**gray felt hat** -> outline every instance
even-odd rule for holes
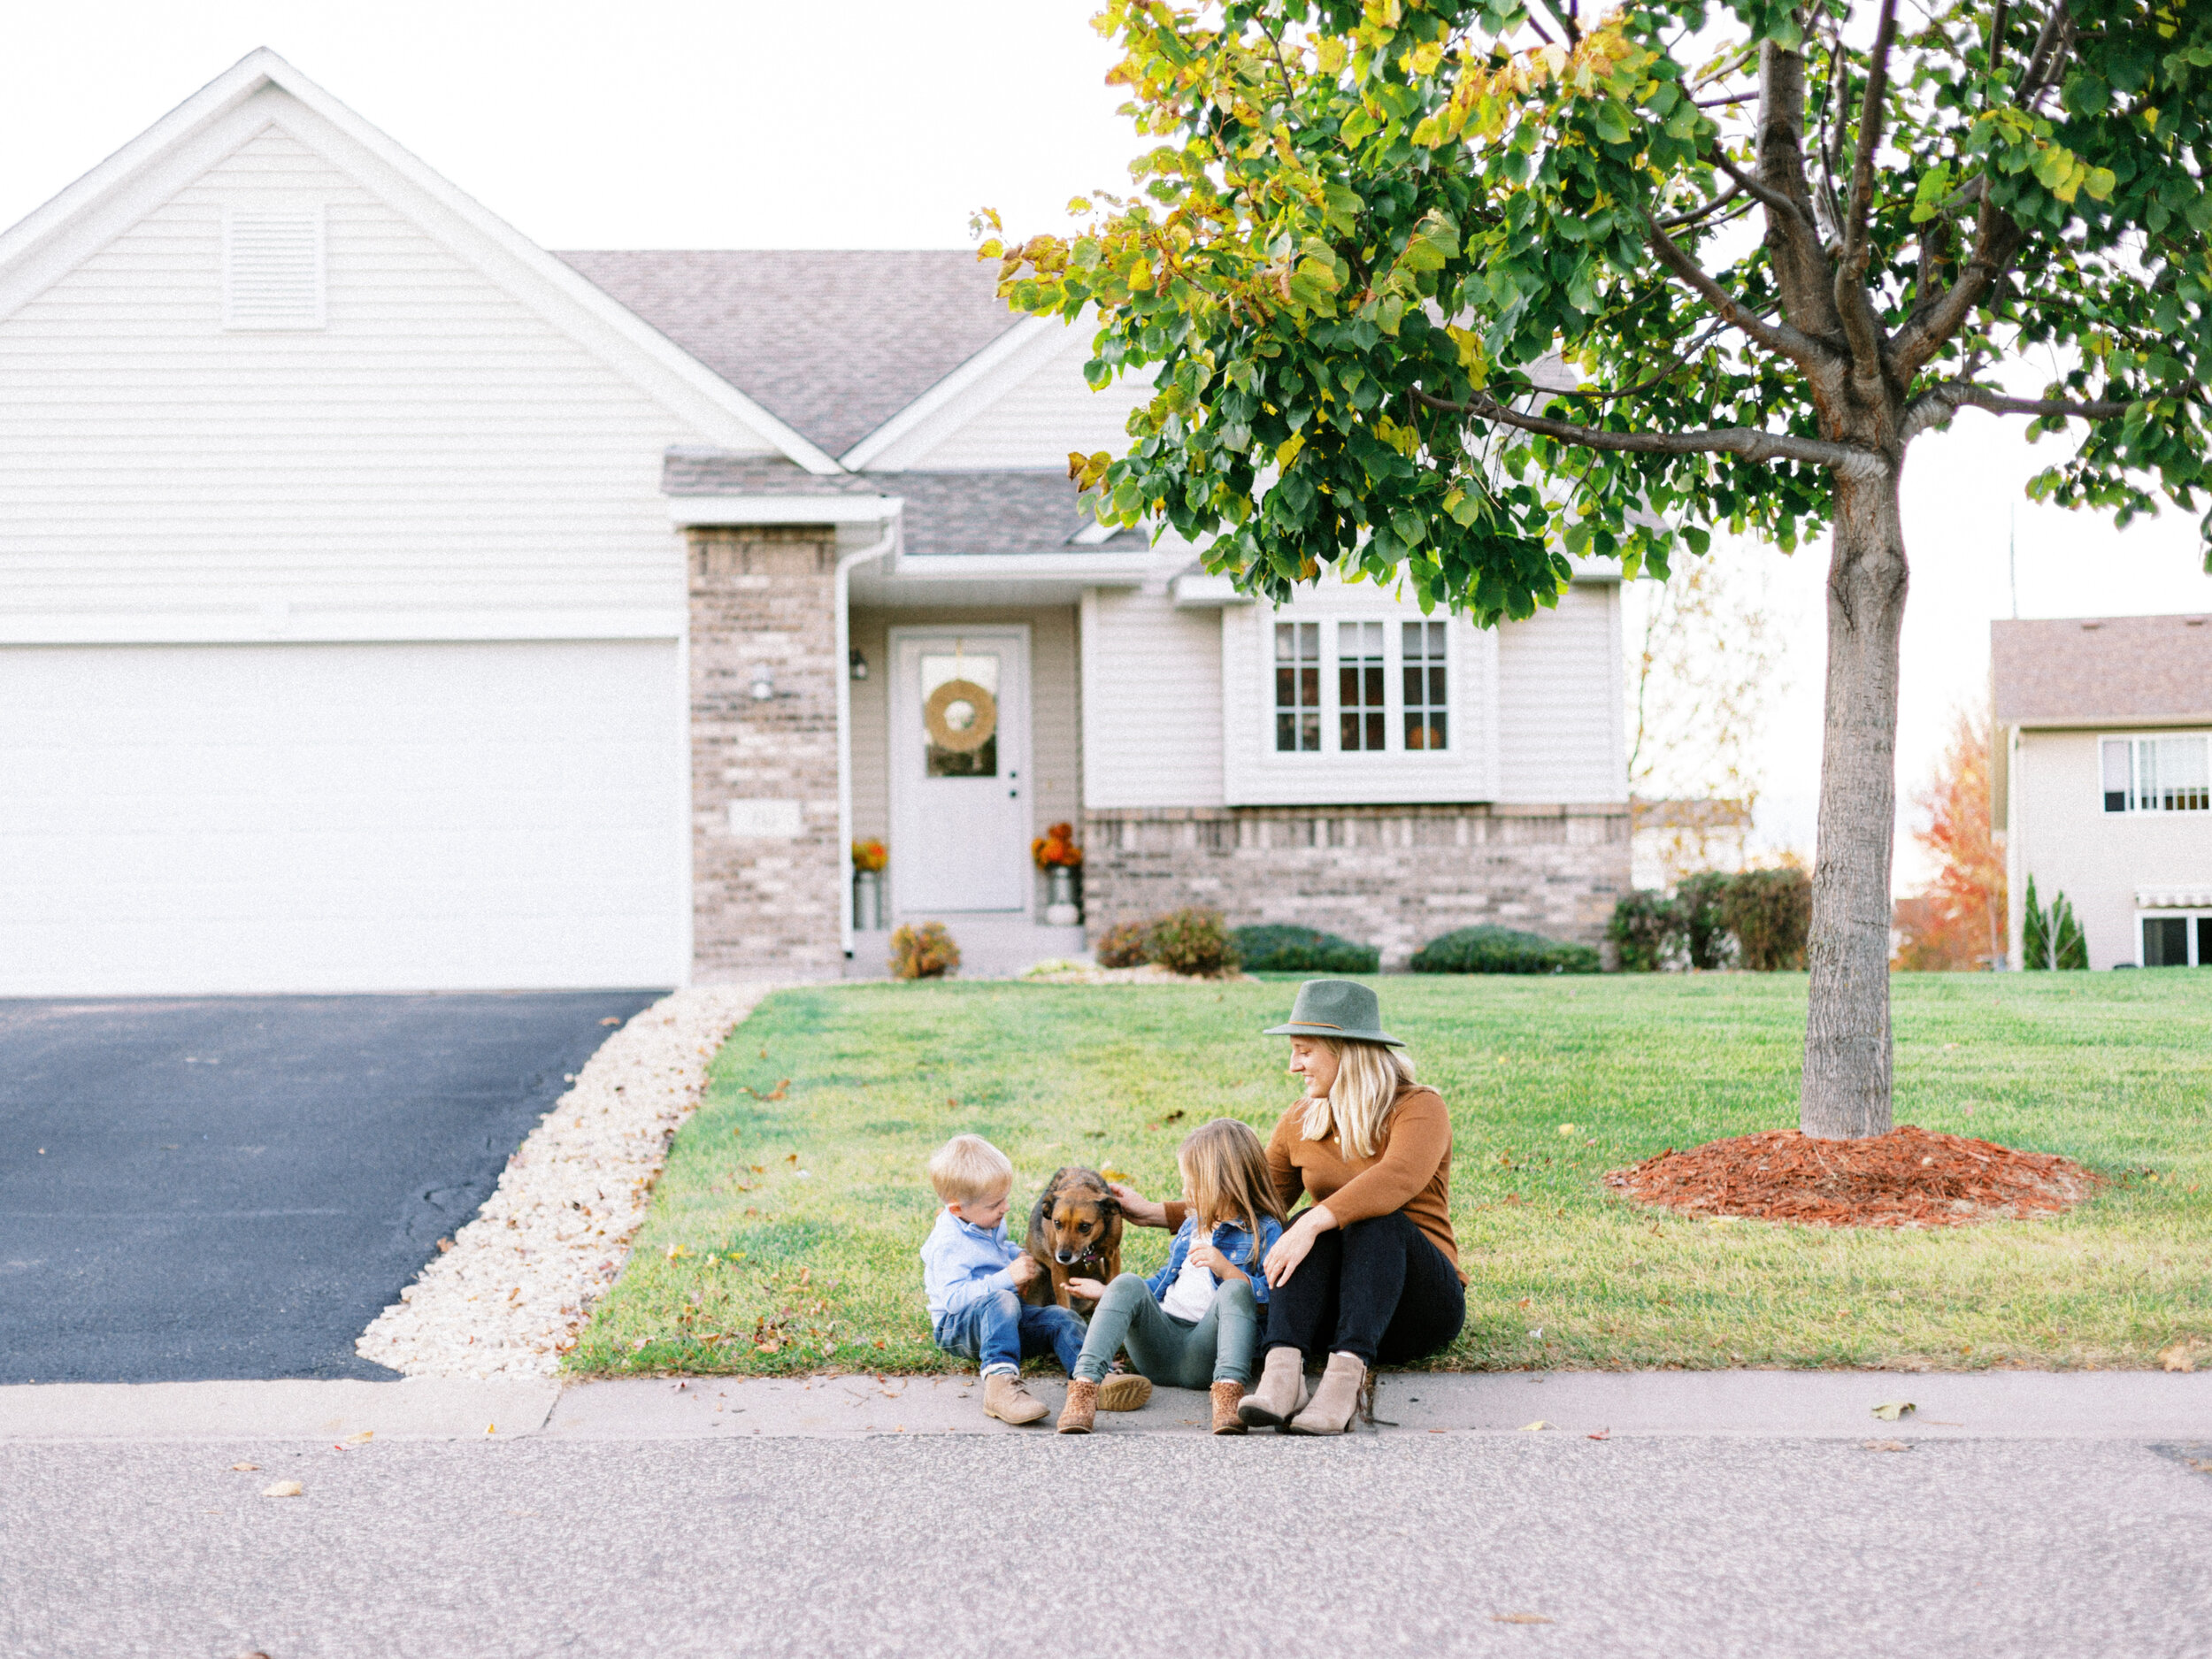
[[[1373,990],[1354,981],[1316,979],[1301,984],[1288,1023],[1267,1029],[1263,1034],[1320,1037],[1404,1047],[1401,1041],[1380,1030],[1379,1001]]]

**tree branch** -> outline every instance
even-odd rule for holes
[[[1769,40],[1759,46],[1760,105],[1756,133],[1756,176],[1759,185],[1791,204],[1799,221],[1810,224],[1812,209],[1803,154],[1805,105],[1804,58]],[[1840,330],[1834,307],[1831,264],[1816,231],[1801,236],[1778,210],[1770,210],[1767,241],[1786,318],[1804,337],[1827,339]]]
[[[1729,175],[1735,188],[1742,190],[1785,221],[1785,230],[1793,235],[1801,231],[1813,239],[1811,247],[1818,250],[1817,229],[1798,204],[1784,193],[1771,188],[1741,169],[1722,151],[1717,149],[1713,157],[1714,164]]]
[[[1955,284],[1930,306],[1916,306],[1892,342],[1893,362],[1901,383],[1905,384],[1942,348],[2001,277],[2020,246],[2023,234],[2012,218],[1993,205],[1985,191],[1978,207],[1975,249]]]
[[[1582,38],[1581,29],[1571,8],[1564,10],[1554,0],[1542,0],[1547,12],[1564,32],[1571,45],[1578,44]]]
[[[1655,227],[1663,232],[1676,230],[1696,223],[1722,208],[1740,193],[1740,186],[1732,183],[1727,189],[1711,201],[1694,210],[1654,221]]]
[[[1786,323],[1769,323],[1729,294],[1667,234],[1647,219],[1647,240],[1655,255],[1682,283],[1704,298],[1714,312],[1767,349],[1809,370],[1823,360],[1823,350],[1818,342]]]
[[[1883,0],[1877,32],[1870,57],[1848,207],[1844,226],[1845,248],[1834,274],[1834,301],[1851,349],[1856,375],[1869,383],[1878,380],[1882,374],[1884,342],[1881,328],[1865,289],[1864,278],[1870,254],[1870,226],[1876,155],[1881,142],[1889,57],[1894,42],[1896,0]]]
[[[2018,96],[2021,107],[2032,110],[2055,80],[2065,58],[2071,26],[2069,0],[2055,0],[2039,32]]]
[[[1974,406],[1993,413],[2093,419],[2122,419],[2131,405],[2125,402],[2105,400],[2077,401],[2012,397],[1968,381],[1947,381],[1931,388],[1912,403],[1901,426],[1901,442],[1908,442],[1922,431],[1947,425],[1961,407]]]
[[[1479,393],[1464,403],[1436,397],[1416,388],[1412,396],[1429,408],[1498,423],[1592,449],[1670,455],[1725,453],[1756,461],[1793,461],[1827,467],[1852,477],[1877,477],[1888,466],[1877,452],[1853,446],[1744,427],[1676,433],[1617,433],[1525,413]]]

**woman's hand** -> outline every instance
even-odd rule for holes
[[[1271,1289],[1286,1283],[1310,1250],[1315,1238],[1335,1226],[1335,1217],[1325,1206],[1317,1205],[1304,1212],[1292,1226],[1285,1231],[1265,1258],[1263,1272]]]
[[[1092,1279],[1071,1277],[1064,1281],[1064,1286],[1071,1296],[1095,1302],[1104,1297],[1106,1287],[1102,1283]]]
[[[1148,1201],[1134,1188],[1123,1183],[1109,1182],[1109,1188],[1120,1204],[1125,1219],[1134,1225],[1150,1227],[1165,1227],[1167,1224],[1165,1205]]]

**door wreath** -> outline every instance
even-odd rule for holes
[[[924,709],[925,726],[932,744],[955,753],[971,753],[981,749],[995,734],[996,703],[991,693],[971,680],[956,679],[941,683],[929,696]]]

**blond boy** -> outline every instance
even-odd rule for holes
[[[1014,1171],[1007,1156],[982,1137],[963,1133],[948,1141],[928,1162],[928,1176],[943,1207],[920,1251],[933,1337],[941,1349],[981,1362],[985,1413],[1016,1425],[1040,1421],[1048,1408],[1025,1390],[1019,1369],[1022,1358],[1053,1352],[1071,1373],[1081,1350],[1086,1329],[1077,1314],[1056,1305],[1029,1306],[1018,1294],[1041,1271],[1036,1261],[1010,1240],[1005,1224]]]

